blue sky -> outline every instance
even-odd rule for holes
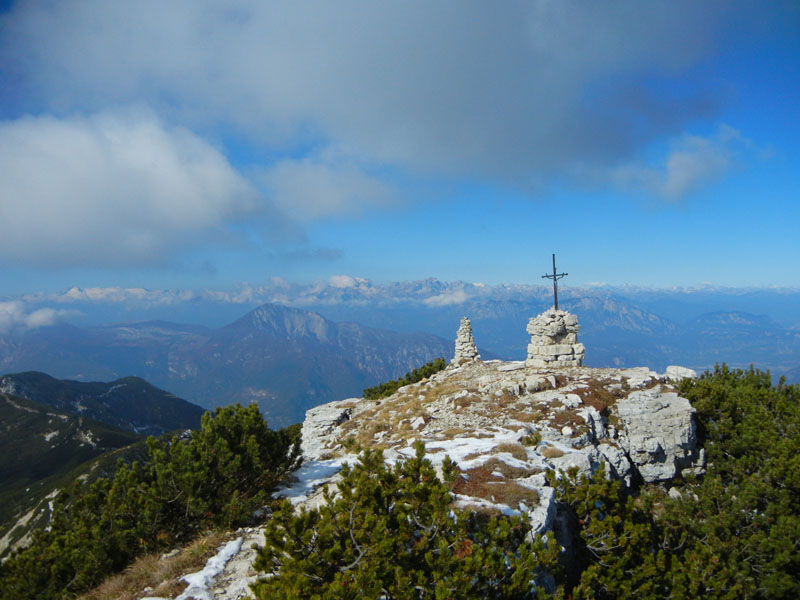
[[[688,287],[706,282],[731,286],[800,286],[800,208],[800,9],[792,2],[397,2],[142,2],[30,0],[5,4],[0,19],[0,296],[84,287],[229,288],[246,281],[257,285],[276,276],[302,283],[344,274],[380,282],[435,277],[446,280],[537,283],[555,254],[573,284],[598,283]]]

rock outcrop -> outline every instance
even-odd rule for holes
[[[525,330],[531,335],[531,341],[527,348],[526,366],[544,368],[580,367],[585,356],[585,348],[578,340],[577,335],[580,329],[577,316],[568,312],[554,309],[549,309],[535,318],[531,318]]]
[[[697,379],[697,373],[692,369],[680,366],[676,366],[672,365],[667,367],[665,373],[665,377],[672,382],[678,382],[685,378],[693,379]]]
[[[459,328],[457,332],[455,343],[455,352],[452,362],[457,365],[480,358],[473,336],[470,320],[466,317],[462,317]]]
[[[636,479],[665,483],[682,473],[702,471],[703,453],[697,442],[692,407],[668,382],[671,378],[645,368],[615,369],[572,368],[545,372],[525,362],[471,361],[442,370],[428,379],[399,389],[393,396],[376,400],[350,399],[329,403],[308,410],[302,427],[304,464],[296,474],[296,483],[281,492],[297,507],[315,507],[326,500],[322,490],[338,481],[341,465],[356,461],[359,448],[382,448],[386,461],[396,461],[415,455],[414,442],[422,442],[433,465],[440,465],[448,455],[463,473],[454,486],[454,504],[460,508],[509,514],[527,513],[533,533],[553,532],[559,544],[569,544],[568,521],[559,509],[553,488],[547,485],[546,470],[564,471],[573,467],[586,474],[606,465],[606,475],[623,480],[628,486]],[[240,600],[253,577],[249,567],[254,555],[247,540],[258,540],[259,530],[243,533],[242,550],[226,565],[213,589],[217,600]]]
[[[553,490],[546,483],[544,472],[549,469],[565,471],[573,467],[586,474],[605,464],[609,476],[621,479],[628,485],[637,477],[649,482],[667,482],[686,470],[701,471],[703,455],[698,447],[691,404],[666,383],[666,377],[645,368],[619,369],[576,368],[548,373],[522,362],[478,361],[441,371],[427,380],[400,388],[394,395],[378,400],[353,399],[309,409],[303,428],[304,448],[310,470],[315,470],[331,461],[353,461],[352,448],[381,447],[388,461],[413,455],[413,443],[422,440],[434,465],[449,454],[467,478],[494,478],[490,488],[458,492],[457,504],[475,508],[528,513],[535,532],[550,529],[556,508]]]
[[[692,469],[703,460],[701,452],[697,445],[693,415],[695,411],[688,400],[671,391],[663,391],[659,385],[651,389],[633,392],[616,403],[616,412],[620,421],[620,444],[635,465],[645,482],[665,481],[673,478],[687,468]]]

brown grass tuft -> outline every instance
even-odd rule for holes
[[[547,445],[539,450],[540,454],[546,458],[556,458],[564,455],[565,453],[561,450],[553,446]]]
[[[518,443],[505,443],[497,445],[493,450],[493,453],[499,453],[506,452],[510,454],[515,458],[522,461],[527,460],[527,453],[524,447]]]
[[[521,485],[515,482],[493,474],[490,466],[485,465],[468,470],[465,473],[469,478],[458,477],[452,491],[455,493],[491,501],[497,503],[504,503],[515,509],[520,501],[524,501],[527,505],[532,506],[538,503],[538,493],[534,490]]]
[[[492,458],[483,465],[485,467],[491,472],[500,472],[506,479],[521,479],[542,472],[541,469],[537,469],[525,467],[518,467],[512,466],[496,458]]]
[[[585,405],[593,407],[599,411],[602,415],[607,416],[610,407],[614,405],[618,399],[624,396],[624,390],[608,390],[605,386],[611,383],[595,380],[588,380],[586,386],[574,390],[574,393],[580,396]]]
[[[216,554],[218,547],[223,543],[234,538],[231,532],[214,532],[198,539],[182,549],[177,555],[163,559],[160,554],[153,554],[140,557],[122,573],[111,576],[96,588],[79,597],[79,600],[134,600],[142,595],[145,587],[153,588],[146,595],[159,597],[176,597],[187,587],[187,583],[177,580],[180,576],[202,569],[209,558]]]

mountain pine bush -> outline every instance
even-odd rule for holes
[[[397,379],[381,383],[373,387],[367,388],[363,390],[363,397],[367,399],[377,399],[390,396],[396,392],[401,387],[421,381],[446,368],[447,364],[443,358],[437,358],[417,368],[416,368]]]
[[[453,509],[450,490],[457,472],[451,463],[445,461],[442,482],[425,456],[422,444],[417,445],[416,456],[387,467],[381,451],[363,451],[356,466],[343,468],[336,494],[326,492],[326,503],[316,509],[301,511],[298,515],[287,501],[266,525],[266,545],[259,550],[255,568],[276,575],[253,584],[256,599],[291,598],[372,599],[529,598],[549,597],[546,586],[557,569],[558,545],[538,536],[529,544],[529,527],[522,517],[487,517]]]
[[[800,385],[771,384],[769,374],[753,369],[730,369],[723,365],[695,380],[685,380],[679,389],[697,410],[698,428],[706,450],[707,472],[704,477],[676,483],[679,494],[672,498],[657,486],[645,486],[632,496],[597,472],[594,477],[577,477],[575,473],[551,480],[564,507],[571,514],[576,536],[572,561],[578,572],[566,586],[573,598],[609,599],[633,597],[646,600],[661,598],[746,598],[753,599],[800,598]]]
[[[299,466],[299,427],[276,431],[269,430],[257,405],[229,406],[203,416],[200,430],[166,440],[148,439],[148,460],[143,464],[118,464],[113,478],[101,478],[90,484],[78,482],[56,498],[50,530],[37,531],[30,546],[13,554],[0,568],[0,598],[31,599],[69,598],[98,584],[109,574],[122,570],[137,556],[169,547],[192,538],[205,529],[232,527],[249,519],[254,511],[267,501],[276,484]]]

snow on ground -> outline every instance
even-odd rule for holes
[[[352,464],[357,459],[351,455],[334,459],[309,461],[303,464],[294,474],[296,481],[290,486],[275,493],[276,497],[286,498],[294,505],[307,501],[311,493],[322,484],[328,482],[335,474],[339,472],[344,464]]]
[[[473,489],[483,497],[456,494],[455,506],[513,515],[527,514],[534,535],[550,530],[555,514],[555,491],[546,484],[544,472],[577,466],[582,473],[592,471],[600,460],[610,460],[622,478],[632,469],[619,447],[622,440],[616,427],[610,427],[593,406],[615,401],[630,391],[662,384],[649,369],[598,369],[576,368],[560,373],[543,373],[520,362],[508,363],[493,361],[444,370],[427,380],[401,388],[392,397],[378,400],[352,399],[330,403],[308,411],[303,426],[303,446],[306,462],[294,475],[294,482],[274,495],[287,498],[296,509],[317,507],[323,500],[320,487],[337,481],[342,465],[356,463],[359,457],[349,453],[349,448],[383,448],[385,462],[391,465],[415,455],[415,441],[421,441],[426,446],[426,458],[439,468],[447,455],[462,471],[463,482],[476,477]],[[256,554],[252,543],[263,544],[263,527],[239,531],[238,548],[223,549],[197,576],[198,593],[187,590],[178,599],[240,600],[249,596],[249,584],[260,575],[251,568]],[[491,479],[480,483],[487,473],[478,470],[491,460]],[[496,502],[506,489],[510,503]],[[534,491],[526,494],[520,487]]]
[[[447,440],[434,440],[425,442],[426,456],[435,466],[441,463],[446,455],[463,469],[467,469],[484,464],[491,456],[492,450],[501,444],[518,442],[519,432],[502,429],[493,433],[491,437],[459,437]],[[403,455],[410,457],[416,455],[413,446],[398,450]]]
[[[219,552],[208,560],[205,567],[200,571],[183,576],[182,580],[189,584],[185,591],[174,600],[214,600],[215,596],[211,589],[215,579],[220,575],[230,559],[240,551],[244,537],[239,537],[221,547]],[[147,597],[140,600],[168,600],[160,597]]]

